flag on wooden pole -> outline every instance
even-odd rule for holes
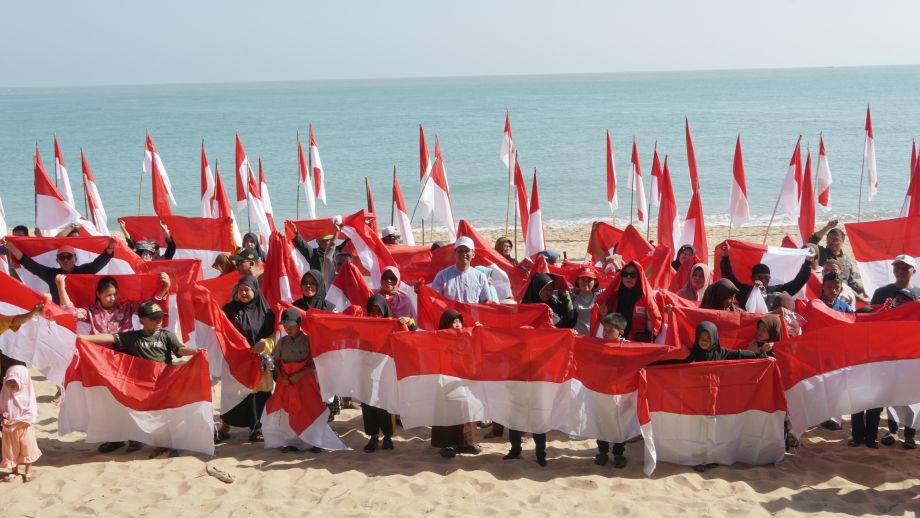
[[[730,193],[729,206],[732,226],[738,226],[750,220],[748,200],[746,189],[746,182],[741,144],[739,135],[736,141],[736,145],[733,164],[733,179]]]

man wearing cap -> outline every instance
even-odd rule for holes
[[[916,271],[916,262],[913,256],[902,254],[897,256],[892,263],[892,270],[895,278],[895,282],[878,288],[874,291],[871,301],[872,306],[885,303],[889,299],[894,299],[901,289],[909,289],[917,297],[920,293],[920,288],[917,288],[912,285],[912,278]]]
[[[721,249],[723,256],[720,263],[722,277],[732,282],[740,290],[737,299],[740,307],[744,307],[751,292],[756,287],[763,290],[765,296],[772,293],[785,292],[793,296],[805,286],[811,274],[811,264],[809,260],[804,261],[797,275],[790,282],[770,286],[771,273],[768,265],[761,263],[752,266],[751,277],[753,284],[743,284],[734,276],[729,258],[730,248],[727,243],[723,243]]]
[[[195,348],[187,347],[174,333],[161,328],[164,313],[156,301],[151,300],[142,303],[138,308],[137,313],[142,329],[113,334],[107,334],[82,335],[79,337],[88,342],[105,345],[112,345],[116,351],[149,360],[165,363],[171,365],[174,357],[191,355],[197,352]],[[125,444],[121,441],[103,443],[98,450],[103,453],[110,453]],[[127,454],[141,449],[141,444],[135,441],[128,441]],[[152,456],[156,456],[169,451],[169,448],[157,448]]]
[[[164,235],[167,246],[163,256],[159,256],[159,246],[156,241],[150,240],[134,241],[130,238],[123,220],[118,220],[127,244],[143,261],[151,261],[156,259],[171,260],[174,256],[176,252],[176,245],[166,224],[160,220],[160,226]]]
[[[105,267],[114,255],[114,239],[109,236],[108,247],[90,263],[80,265],[76,265],[76,252],[73,246],[65,245],[58,248],[56,258],[59,268],[49,267],[38,263],[18,249],[12,242],[7,242],[7,251],[27,270],[38,277],[48,285],[52,300],[55,304],[60,304],[60,295],[55,280],[56,276],[62,274],[96,274]]]
[[[475,255],[475,245],[471,238],[464,236],[458,238],[454,244],[455,264],[440,271],[431,284],[431,288],[447,298],[466,303],[484,303],[489,301],[490,297],[488,280],[484,274],[471,266],[471,262]]]
[[[846,284],[854,290],[860,300],[868,301],[868,297],[863,287],[859,272],[848,256],[842,251],[846,236],[842,228],[837,228],[838,220],[833,218],[823,227],[817,231],[808,239],[808,243],[818,245],[819,254],[818,263],[821,267],[831,258],[839,263],[841,271],[840,276]],[[826,246],[821,246],[819,241],[827,235]]]
[[[230,259],[235,263],[237,271],[242,277],[249,276],[256,277],[261,282],[262,269],[259,265],[259,257],[257,251],[252,248],[240,248]]]
[[[395,226],[385,226],[381,231],[381,238],[384,244],[389,245],[402,245],[402,238],[401,234]]]

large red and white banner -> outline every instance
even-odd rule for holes
[[[895,282],[891,264],[896,256],[903,254],[916,258],[920,257],[920,217],[911,217],[853,223],[847,223],[845,226],[866,292],[871,295],[877,288]],[[916,272],[912,280],[913,285],[920,285],[920,272]]]
[[[103,206],[102,201],[86,157],[81,149],[81,161],[84,184],[84,188],[87,204],[87,209],[92,220],[93,225],[100,234],[105,235],[111,235],[107,226],[107,214]]]
[[[747,284],[752,284],[751,273],[753,266],[760,263],[765,264],[770,268],[770,285],[782,284],[793,280],[800,271],[810,252],[806,249],[788,248],[747,242],[735,240],[726,240],[715,247],[714,253],[715,263],[713,274],[714,280],[722,277],[721,268],[722,255],[721,246],[725,242],[730,246],[729,261],[733,275],[741,282]],[[795,297],[797,294],[789,294]]]
[[[418,317],[417,326],[424,330],[437,330],[441,315],[449,308],[459,312],[463,315],[465,323],[469,326],[478,323],[488,327],[520,328],[518,327],[549,328],[553,327],[550,308],[544,304],[518,304],[514,305],[492,304],[475,304],[458,302],[447,298],[428,287],[423,285],[419,288],[418,299]]]
[[[617,187],[615,170],[614,155],[609,128],[606,133],[606,174],[607,200],[611,210],[613,213],[618,208],[618,204],[616,188]]]
[[[220,273],[211,266],[218,255],[222,253],[233,253],[234,249],[232,222],[231,218],[215,218],[171,216],[161,218],[156,216],[126,216],[118,219],[124,224],[130,238],[135,241],[148,240],[156,241],[162,251],[166,246],[165,236],[159,222],[163,221],[167,226],[176,245],[175,259],[193,259],[201,262],[201,273],[205,279],[217,277]]]

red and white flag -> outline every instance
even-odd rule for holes
[[[657,207],[660,205],[661,199],[661,195],[660,186],[662,174],[662,166],[657,151],[657,141],[653,153],[653,158],[650,183],[650,203]]]
[[[386,246],[382,241],[377,232],[366,224],[366,214],[363,210],[343,219],[340,231],[350,239],[358,259],[365,270],[369,273],[371,285],[375,289],[379,288],[380,278],[384,269],[388,266],[397,266]]]
[[[91,222],[82,217],[72,206],[68,204],[50,180],[45,171],[39,151],[37,146],[34,159],[35,206],[35,226],[42,231],[42,235],[55,236],[60,229],[72,224],[78,224],[93,236],[99,234]]]
[[[678,247],[685,244],[691,244],[701,255],[704,263],[708,264],[708,254],[700,252],[708,249],[703,210],[701,201],[699,180],[694,148],[687,118],[685,118],[685,136],[688,158],[688,166],[690,174],[692,193],[691,199]]]
[[[629,176],[629,184],[636,204],[638,224],[643,227],[648,225],[648,219],[646,214],[647,204],[642,176],[636,140],[634,138],[633,143]]]
[[[734,240],[728,240],[724,242],[730,245],[730,263],[734,276],[744,284],[753,284],[750,276],[753,266],[760,263],[765,264],[770,268],[770,285],[786,283],[794,279],[800,271],[803,263],[807,258],[810,252],[806,249],[784,247]],[[721,246],[717,246],[714,252],[714,265],[713,280],[721,278],[721,263],[722,255]],[[797,294],[791,294],[794,298]],[[698,254],[703,253],[698,250]]]
[[[903,254],[920,259],[920,217],[910,217],[854,223],[847,223],[845,226],[866,293],[873,293],[878,288],[895,281],[891,265],[896,256]],[[911,281],[914,286],[920,284],[920,273],[915,273]]]
[[[235,166],[236,192],[237,210],[243,210],[247,208],[249,177],[251,169],[248,158],[242,144],[238,133],[236,133],[235,140]]]
[[[678,247],[677,244],[680,240],[681,232],[681,227],[679,221],[677,204],[668,165],[668,158],[666,155],[664,163],[661,180],[660,205],[658,215],[658,223],[657,232],[659,244],[670,247],[672,255],[676,256]]]
[[[215,214],[218,212],[216,199],[215,182],[204,148],[204,143],[202,140],[201,153],[201,175],[200,180],[201,194],[200,198],[201,212],[201,216],[207,218],[215,217]]]
[[[221,274],[211,266],[218,255],[222,253],[232,253],[236,247],[232,237],[232,221],[228,218],[205,218],[177,216],[162,218],[155,216],[128,216],[119,219],[125,226],[129,237],[134,241],[150,240],[156,242],[161,249],[165,249],[166,245],[165,236],[159,222],[163,221],[169,229],[172,238],[176,246],[175,259],[191,259],[200,261],[202,276],[208,280]]]
[[[531,200],[529,208],[530,213],[528,217],[527,229],[524,248],[524,255],[529,258],[538,252],[546,249],[542,219],[542,213],[539,198],[537,174],[536,168],[534,171],[531,194]]]
[[[111,235],[107,226],[107,215],[102,203],[101,197],[94,180],[87,158],[81,148],[81,161],[85,194],[87,202],[87,207],[94,226],[99,233],[103,235]]]
[[[424,330],[437,330],[441,315],[448,309],[456,310],[464,316],[464,322],[471,324],[477,322],[487,327],[517,328],[526,326],[536,328],[553,328],[551,312],[546,304],[516,304],[512,305],[488,303],[482,304],[475,304],[458,302],[447,298],[425,285],[419,287],[418,304],[418,317],[417,326]]]
[[[866,165],[868,175],[868,200],[871,201],[877,193],[878,187],[878,178],[876,164],[875,142],[871,119],[871,114],[870,109],[867,105],[867,112],[865,128],[865,139],[863,155]]]
[[[246,205],[250,221],[255,222],[259,231],[260,236],[260,240],[266,248],[268,245],[268,240],[274,228],[273,224],[270,220],[266,212],[263,201],[260,188],[254,173],[250,167],[247,173],[248,180]],[[249,166],[248,159],[245,165]]]
[[[733,180],[730,193],[729,206],[732,226],[739,226],[746,222],[750,219],[744,167],[742,151],[739,135],[736,141],[736,145],[733,163]]]
[[[309,148],[315,192],[315,198],[327,204],[325,182],[325,174],[320,157],[312,124],[309,125],[309,137],[310,139]]]
[[[787,409],[780,372],[775,362],[769,359],[710,362],[652,367],[644,370],[640,376],[638,414],[645,446],[644,472],[651,476],[659,460],[689,466],[710,464],[731,465],[737,462],[753,465],[775,464],[781,462],[785,453],[784,425]]]
[[[370,189],[368,178],[365,176],[366,197],[367,207],[367,212],[371,214],[376,214],[371,188]]]
[[[800,206],[800,213],[798,219],[798,225],[801,239],[801,243],[807,243],[815,229],[815,194],[812,181],[812,166],[810,151],[807,154],[802,187]]]
[[[83,308],[90,306],[96,302],[96,288],[100,280],[105,277],[110,277],[116,281],[118,290],[118,302],[130,301],[139,302],[152,299],[162,290],[162,282],[158,273],[135,273],[126,275],[70,274],[66,274],[66,285],[65,289],[74,307]],[[95,334],[89,322],[78,321],[76,329],[78,334]],[[140,322],[137,317],[132,317],[133,329],[140,329]],[[168,307],[173,301],[160,301],[161,307]],[[170,325],[177,316],[170,314],[168,318]]]
[[[392,195],[393,201],[393,224],[402,236],[406,246],[415,246],[415,242],[410,219],[397,177],[394,174],[393,181],[393,191]]]
[[[429,218],[434,208],[434,187],[430,179],[432,169],[432,165],[426,139],[424,133],[423,127],[419,124],[420,179],[420,195],[418,205],[421,210],[421,218]]]
[[[453,212],[452,203],[450,197],[450,191],[443,159],[438,138],[436,134],[435,147],[435,158],[431,170],[430,178],[428,183],[431,187],[433,191],[433,212],[434,216],[441,224],[445,226],[448,234],[448,240],[452,242],[456,240],[457,235]]]
[[[607,146],[606,153],[606,173],[607,195],[607,200],[613,213],[618,208],[618,204],[616,192],[616,179],[613,149],[609,131],[609,128],[606,133],[606,142]]]
[[[527,236],[530,207],[527,195],[526,185],[523,176],[519,161],[515,156],[514,179],[514,188],[516,201],[515,205],[521,225],[522,233],[525,237]]]
[[[60,191],[63,196],[66,203],[72,208],[76,209],[75,201],[68,174],[56,135],[54,138],[55,165],[56,181]]]
[[[685,140],[687,152],[688,164],[692,192],[699,191],[699,178],[693,143],[691,133],[689,127],[689,120],[685,115]]]
[[[790,432],[799,437],[810,427],[833,417],[879,407],[917,404],[920,391],[920,377],[915,375],[920,365],[920,343],[916,339],[920,324],[916,321],[884,322],[868,322],[827,327],[779,342],[774,350],[782,376],[786,399],[789,406]]]
[[[237,247],[242,245],[242,240],[240,231],[236,221],[236,217],[220,174],[219,162],[215,169],[215,205],[216,209],[213,213],[213,218],[230,218],[231,222],[233,243]]]
[[[86,432],[86,443],[132,440],[152,446],[188,450],[210,455],[214,453],[214,427],[211,388],[207,358],[204,353],[197,353],[186,363],[179,365],[169,365],[129,355],[78,340],[77,345],[77,356],[67,372],[66,393],[58,418],[59,434],[63,436],[73,432]]]
[[[273,211],[270,199],[270,196],[263,169],[261,155],[258,159],[259,181],[259,191],[265,214],[272,232],[274,232],[276,228],[273,218]]]
[[[309,171],[309,167],[302,148],[298,132],[297,139],[298,163],[298,172],[299,184],[303,189],[307,206],[308,216],[311,220],[316,218],[316,199],[315,192]]]
[[[144,159],[142,165],[142,172],[151,174],[152,184],[152,195],[154,211],[158,216],[164,217],[172,214],[170,203],[173,205],[177,205],[171,189],[171,184],[165,168],[159,154],[156,149],[149,131],[146,136],[145,151]]]
[[[506,112],[506,117],[502,141],[500,149],[500,159],[505,166],[509,173],[509,182],[513,187],[514,183],[513,176],[512,161],[514,160],[515,150],[513,143],[510,122],[510,114]]]
[[[800,145],[801,137],[799,137],[793,152],[786,175],[783,182],[779,196],[779,204],[790,218],[797,219],[800,212],[800,205],[802,185],[802,167]]]
[[[267,255],[261,280],[261,289],[267,303],[272,307],[281,302],[291,303],[302,296],[300,284],[301,275],[293,256],[293,249],[289,241],[279,232],[271,233],[269,250]]]
[[[670,319],[665,343],[672,346],[681,348],[687,354],[691,348],[695,337],[696,326],[703,321],[710,321],[718,327],[721,346],[726,349],[741,349],[746,348],[756,334],[758,321],[765,315],[743,311],[727,311],[700,309],[695,301],[687,301],[666,290],[659,290],[655,298],[663,304],[671,304],[673,308],[673,315]],[[783,329],[780,333],[785,337],[789,332]]]
[[[831,202],[830,187],[833,181],[827,158],[827,154],[822,135],[819,139],[819,153],[816,176],[816,188],[818,195],[818,203],[825,209],[831,209]]]
[[[908,189],[901,210],[900,216],[916,216],[920,215],[920,166],[917,156],[916,143],[914,142],[912,146],[910,174],[910,179]]]
[[[358,268],[352,262],[345,262],[336,273],[335,277],[326,294],[326,300],[333,304],[336,312],[341,313],[351,306],[364,308],[373,293]]]

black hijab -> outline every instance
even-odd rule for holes
[[[671,264],[675,271],[679,269],[681,265],[679,258],[682,252],[689,250],[693,256],[695,254],[695,250],[693,246],[688,244],[684,244],[679,248],[675,257]]]
[[[690,362],[722,360],[725,355],[725,351],[721,348],[717,328],[712,322],[704,321],[698,324],[696,328],[694,342],[690,354],[687,359]],[[699,346],[700,335],[704,331],[708,332],[711,344],[709,348],[705,350]]]
[[[549,274],[543,273],[536,273],[531,280],[521,301],[522,304],[535,303],[545,303],[539,296],[540,291],[549,284],[554,283],[553,279]]]
[[[316,294],[312,297],[308,298],[304,296],[293,302],[293,305],[305,311],[310,309],[314,309],[326,311],[334,311],[336,306],[326,301],[326,292],[323,280],[323,274],[318,270],[309,270],[301,279],[301,286],[308,275],[313,277],[316,282],[317,288]]]
[[[383,296],[379,294],[373,294],[368,300],[365,309],[367,316],[371,316],[371,307],[378,307],[381,311],[381,316],[384,318],[390,318],[391,314],[389,306]]]
[[[251,346],[256,344],[259,340],[274,335],[274,314],[263,297],[259,288],[258,280],[252,276],[243,276],[233,288],[231,301],[223,306],[222,310]],[[239,288],[244,285],[248,286],[254,293],[253,299],[247,303],[236,300]]]
[[[635,304],[643,297],[643,289],[641,279],[638,275],[639,271],[637,263],[631,262],[624,267],[623,270],[630,266],[637,272],[636,283],[632,288],[627,288],[621,279],[617,292],[617,303],[616,312],[624,316],[627,322],[627,328],[624,334],[629,332],[631,328]],[[622,277],[622,269],[620,273]]]
[[[723,310],[722,301],[734,294],[738,294],[739,290],[732,282],[724,278],[714,282],[707,287],[703,295],[700,306],[701,309],[719,310]]]
[[[463,321],[463,315],[459,312],[455,310],[451,309],[446,309],[442,314],[440,318],[439,323],[438,330],[451,329],[455,320],[460,319],[462,325]]]
[[[266,254],[259,244],[258,236],[253,232],[249,232],[243,235],[243,242],[245,242],[247,237],[251,239],[254,244],[254,248],[261,261],[265,262],[266,258]]]

